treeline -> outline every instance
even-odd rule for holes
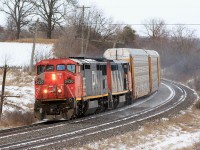
[[[7,14],[7,20],[6,27],[0,27],[0,40],[9,40],[21,38],[32,38],[34,33],[37,19],[39,18],[38,32],[37,37],[42,38],[54,38],[58,39],[54,46],[54,52],[57,57],[82,56],[93,57],[101,57],[105,50],[112,47],[121,48],[119,47],[153,49],[159,52],[161,56],[161,64],[164,71],[168,70],[162,74],[174,76],[174,72],[177,76],[192,75],[198,74],[199,70],[200,46],[199,38],[196,38],[195,31],[188,28],[186,26],[180,25],[175,26],[170,30],[164,20],[155,18],[147,20],[143,22],[143,28],[146,32],[142,35],[138,34],[132,26],[126,25],[116,24],[112,19],[105,16],[103,12],[94,7],[85,8],[83,12],[83,8],[79,6],[78,1],[74,0],[39,0],[35,1],[31,0],[0,0],[0,13],[4,13]]]
[[[153,49],[159,52],[159,53],[161,57],[162,77],[165,77],[170,78],[177,81],[177,80],[186,82],[187,80],[192,79],[194,79],[195,83],[196,81],[199,76],[200,68],[199,64],[200,52],[200,41],[195,34],[195,31],[186,27],[187,26],[180,25],[174,26],[170,31],[167,27],[166,24],[163,20],[157,19],[152,19],[147,21],[145,27],[148,32],[146,33],[149,33],[147,37],[142,39],[142,41],[140,37],[140,45],[141,49],[143,47],[147,49]]]
[[[190,29],[185,26],[179,25],[175,26],[171,29],[168,29],[167,25],[164,20],[160,19],[149,19],[144,22],[145,36],[138,35],[136,31],[130,26],[123,26],[118,24],[114,24],[110,19],[103,18],[102,12],[95,10],[96,14],[94,13],[86,15],[86,18],[89,18],[87,22],[85,22],[84,33],[85,36],[83,48],[81,46],[81,37],[82,32],[81,19],[71,17],[71,24],[65,27],[65,31],[62,36],[55,45],[55,52],[56,56],[60,57],[73,56],[81,56],[82,49],[84,56],[91,57],[101,57],[105,50],[112,47],[121,48],[125,47],[130,48],[154,49],[160,54],[161,58],[161,66],[165,72],[164,71],[163,75],[171,76],[175,78],[180,77],[186,77],[197,74],[200,69],[199,65],[200,51],[200,40],[196,36],[194,30]]]
[[[193,78],[194,87],[199,87],[199,81],[200,65],[199,61],[200,55],[200,42],[199,38],[195,35],[195,31],[188,28],[184,26],[174,26],[174,28],[170,30],[168,29],[166,24],[163,20],[159,19],[150,19],[145,22],[144,27],[146,30],[146,35],[144,36],[138,35],[136,31],[130,26],[126,26],[116,25],[110,24],[110,26],[102,26],[99,22],[99,24],[89,26],[85,26],[84,30],[86,36],[84,41],[83,50],[83,56],[81,52],[82,50],[81,42],[81,28],[80,23],[76,22],[72,25],[67,26],[63,35],[54,46],[54,51],[56,56],[61,57],[76,56],[97,57],[101,57],[106,49],[114,47],[119,48],[131,48],[152,49],[157,51],[160,55],[161,59],[162,77],[167,78],[178,81],[185,82]],[[99,32],[97,31],[102,30]]]

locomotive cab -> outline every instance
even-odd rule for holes
[[[36,89],[36,90],[40,90],[41,94],[37,95],[36,95],[38,99],[51,99],[53,100],[58,99],[62,99],[68,97],[73,97],[73,92],[70,92],[68,91],[73,88],[71,88],[69,89],[68,84],[73,84],[75,79],[76,73],[76,65],[74,64],[57,64],[55,65],[49,64],[45,65],[41,65],[37,66],[37,76],[35,81]]]
[[[76,96],[77,96],[75,92],[77,87],[76,86],[76,80],[78,80],[80,67],[77,63],[72,61],[73,60],[65,59],[54,59],[50,60],[43,60],[36,64],[37,70],[37,74],[35,80],[35,110],[34,110],[36,118],[53,120],[62,119],[66,119],[71,118],[72,113],[69,113],[70,111],[73,112],[73,107]]]

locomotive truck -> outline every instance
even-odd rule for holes
[[[79,57],[48,59],[40,61],[36,64],[37,70],[35,80],[35,100],[34,111],[35,117],[41,120],[45,119],[52,120],[70,119],[85,115],[97,113],[110,109],[114,109],[131,103],[138,98],[149,95],[159,89],[160,81],[160,60],[159,55],[156,51],[139,49],[119,48],[113,48],[105,51],[104,58],[87,58]]]

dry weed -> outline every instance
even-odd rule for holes
[[[5,112],[3,117],[2,120],[1,125],[5,127],[12,127],[16,126],[29,125],[33,123],[34,122],[35,122],[34,114],[31,112],[27,112],[15,111],[13,112]]]
[[[56,40],[58,39],[49,39],[37,38],[36,41],[36,43],[49,44],[53,44],[58,41]],[[11,42],[27,43],[32,43],[33,41],[33,39],[31,38],[23,38],[21,39],[20,39],[12,41]]]
[[[200,100],[196,102],[195,107],[198,109],[200,109]]]
[[[196,109],[200,109],[200,99],[196,102],[195,107]],[[197,91],[197,94],[200,95],[200,91]]]
[[[19,86],[19,87],[31,85],[32,82],[34,78],[34,75],[29,75],[28,72],[24,72],[16,70],[17,71],[8,72],[7,78],[6,81],[6,86]]]
[[[200,142],[196,143],[195,143],[193,147],[193,150],[200,150]]]

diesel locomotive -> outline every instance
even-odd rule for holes
[[[114,109],[131,103],[138,98],[149,95],[159,89],[160,81],[160,60],[159,55],[156,51],[139,49],[119,48],[113,48],[105,51],[104,58],[80,58],[82,57],[66,58],[48,59],[40,61],[36,64],[37,70],[35,80],[35,100],[34,111],[35,117],[41,120],[45,119],[50,120],[70,119],[85,115],[97,113],[110,109]]]

